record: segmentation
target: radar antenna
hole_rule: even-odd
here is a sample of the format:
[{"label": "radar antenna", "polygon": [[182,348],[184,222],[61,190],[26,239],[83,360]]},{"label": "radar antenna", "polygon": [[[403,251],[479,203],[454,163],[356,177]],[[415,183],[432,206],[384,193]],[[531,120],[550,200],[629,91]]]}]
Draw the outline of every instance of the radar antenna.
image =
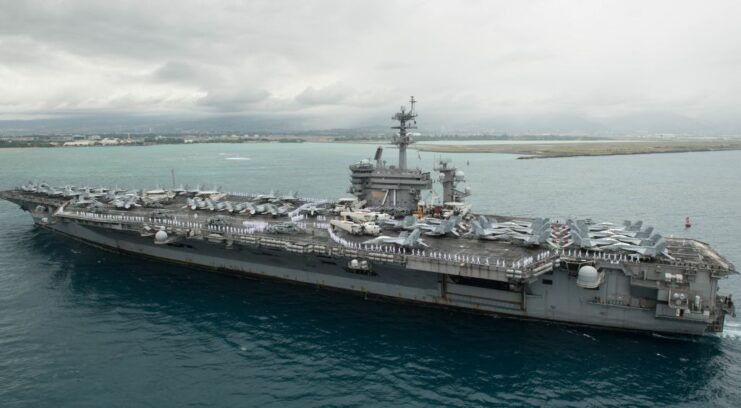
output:
[{"label": "radar antenna", "polygon": [[400,112],[396,113],[392,118],[394,120],[399,121],[399,125],[391,128],[399,130],[398,135],[393,138],[392,143],[398,145],[399,153],[399,169],[405,170],[407,166],[406,150],[408,145],[414,142],[411,136],[407,131],[411,129],[417,129],[416,122],[417,115],[414,109],[416,101],[412,95],[410,101],[410,108],[408,112],[406,111],[404,106],[402,106]]}]

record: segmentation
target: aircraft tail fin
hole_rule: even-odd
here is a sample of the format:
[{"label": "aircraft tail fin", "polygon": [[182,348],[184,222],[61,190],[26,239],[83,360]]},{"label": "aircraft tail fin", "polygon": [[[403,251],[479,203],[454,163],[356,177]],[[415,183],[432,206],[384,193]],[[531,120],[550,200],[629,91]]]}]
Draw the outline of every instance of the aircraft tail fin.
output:
[{"label": "aircraft tail fin", "polygon": [[408,235],[404,241],[403,246],[407,247],[411,247],[416,246],[419,239],[421,235],[421,231],[420,229],[416,229],[413,231]]},{"label": "aircraft tail fin", "polygon": [[487,217],[483,215],[480,215],[478,220],[478,224],[479,222],[481,228],[489,228],[491,224]]}]

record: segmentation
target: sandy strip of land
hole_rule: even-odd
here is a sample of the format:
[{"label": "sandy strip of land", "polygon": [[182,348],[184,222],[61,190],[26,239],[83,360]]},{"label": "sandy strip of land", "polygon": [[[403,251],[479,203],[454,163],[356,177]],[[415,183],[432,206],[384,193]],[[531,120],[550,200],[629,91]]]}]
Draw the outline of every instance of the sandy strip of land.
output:
[{"label": "sandy strip of land", "polygon": [[620,155],[666,153],[695,152],[733,150],[741,150],[741,139],[737,140],[686,140],[624,141],[593,143],[588,142],[578,143],[550,143],[546,142],[534,144],[493,144],[471,145],[457,145],[452,142],[448,145],[417,144],[412,147],[417,150],[427,152],[454,153],[501,153],[522,155],[521,159],[590,156]]}]

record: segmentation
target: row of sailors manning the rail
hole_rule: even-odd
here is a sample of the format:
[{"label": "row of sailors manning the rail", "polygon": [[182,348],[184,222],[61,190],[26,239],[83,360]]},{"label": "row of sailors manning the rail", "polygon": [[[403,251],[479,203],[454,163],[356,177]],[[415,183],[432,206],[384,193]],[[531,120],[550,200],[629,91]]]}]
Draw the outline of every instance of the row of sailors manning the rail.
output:
[{"label": "row of sailors manning the rail", "polygon": [[[329,220],[332,229],[341,230],[352,235],[380,235],[381,226],[403,231],[398,237],[381,236],[366,243],[373,244],[377,243],[392,244],[407,247],[418,247],[427,245],[420,238],[421,234],[433,237],[440,237],[450,235],[458,237],[462,231],[479,239],[507,241],[524,246],[539,246],[545,243],[552,248],[578,248],[596,251],[624,252],[650,258],[662,255],[671,258],[664,239],[658,234],[653,234],[653,227],[644,228],[641,221],[634,222],[625,221],[621,227],[611,223],[594,224],[583,220],[554,220],[538,218],[531,221],[516,220],[503,222],[490,221],[486,216],[480,216],[466,225],[459,216],[453,216],[447,219],[419,219],[414,216],[408,216],[401,220],[393,220],[389,214],[368,211],[340,211],[342,218]],[[306,229],[306,225],[265,225],[250,225],[251,230],[255,232],[276,232],[291,233]],[[290,218],[292,224],[298,224],[307,217],[296,210]],[[125,215],[100,214],[105,217],[129,217]],[[327,216],[317,216],[317,220],[328,220]]]},{"label": "row of sailors manning the rail", "polygon": [[179,220],[175,217],[159,218],[155,216],[136,216],[124,214],[109,214],[94,212],[86,212],[76,211],[72,213],[67,213],[76,217],[100,221],[115,221],[139,223],[143,224],[150,223],[161,226],[198,229],[214,232],[247,235],[259,233],[294,233],[301,232],[311,227],[321,229],[326,229],[329,224],[320,222],[307,223],[303,222],[287,223],[273,223],[249,221],[244,221],[242,227],[237,227],[226,224],[225,219],[217,217],[210,218],[204,222],[194,221],[189,220],[185,221]]},{"label": "row of sailors manning the rail", "polygon": [[[640,262],[640,257],[578,250],[574,249],[549,250],[508,263],[504,260],[476,255],[458,254],[449,253],[432,249],[425,249],[406,246],[401,242],[382,240],[372,240],[361,243],[349,241],[340,237],[325,223],[316,223],[315,228],[326,228],[332,240],[341,245],[348,248],[395,254],[405,253],[409,255],[451,261],[472,263],[502,267],[512,267],[516,268],[525,267],[550,258],[556,255],[601,260],[616,263],[628,261]],[[275,229],[277,224],[272,224],[246,221],[243,228],[224,225],[211,225],[204,223],[171,219],[152,219],[148,217],[110,214],[103,214],[92,212],[75,212],[75,216],[99,220],[125,221],[138,222],[151,222],[164,226],[191,228],[197,228],[217,232],[247,235],[266,232],[283,232]],[[402,233],[401,238],[407,238],[410,236]],[[392,237],[378,237],[382,238],[394,238]]]},{"label": "row of sailors manning the rail", "polygon": [[559,249],[551,249],[510,262],[504,260],[476,255],[450,253],[429,248],[428,244],[411,234],[402,233],[399,237],[383,237],[363,242],[353,242],[339,236],[330,228],[328,232],[332,240],[338,244],[351,249],[398,254],[403,254],[434,259],[485,265],[493,265],[499,267],[510,267],[517,268],[526,267],[536,263],[550,259],[555,256],[568,257],[582,259],[590,259],[612,264],[618,264],[624,262],[633,262],[640,263],[640,256],[635,254],[606,253],[602,252],[563,248]]}]

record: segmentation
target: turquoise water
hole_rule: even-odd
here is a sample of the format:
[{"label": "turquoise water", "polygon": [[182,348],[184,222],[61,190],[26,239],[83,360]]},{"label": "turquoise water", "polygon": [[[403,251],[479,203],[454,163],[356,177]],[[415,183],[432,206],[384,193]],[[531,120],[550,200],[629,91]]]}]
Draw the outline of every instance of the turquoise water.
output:
[{"label": "turquoise water", "polygon": [[[411,306],[365,301],[360,297],[289,285],[228,277],[107,253],[58,238],[33,227],[30,218],[10,203],[0,204],[0,407],[235,406],[305,407],[310,406],[693,406],[700,404],[734,407],[741,401],[741,321],[730,319],[725,336],[693,339],[640,335],[479,316]],[[741,151],[516,161],[515,156],[488,154],[448,155],[465,171],[474,194],[470,201],[482,212],[539,216],[576,216],[615,221],[642,218],[666,235],[684,235],[683,220],[688,214],[695,222],[690,234],[711,244],[734,263],[741,266],[741,247],[738,243]],[[34,178],[57,184],[117,184],[122,187],[169,185],[173,167],[179,183],[219,185],[232,190],[297,190],[304,195],[342,197],[348,182],[348,164],[373,154],[373,145],[259,144],[0,150],[0,188],[9,188]],[[736,276],[722,282],[722,291],[741,299],[741,279]],[[435,155],[410,153],[411,164],[430,168]],[[387,150],[389,162],[396,152]]]},{"label": "turquoise water", "polygon": [[526,145],[533,144],[560,144],[587,143],[610,143],[621,142],[642,143],[647,142],[642,140],[627,140],[615,139],[593,140],[520,140],[515,139],[511,140],[434,140],[420,141],[419,144],[444,145],[511,145],[522,144]]}]

